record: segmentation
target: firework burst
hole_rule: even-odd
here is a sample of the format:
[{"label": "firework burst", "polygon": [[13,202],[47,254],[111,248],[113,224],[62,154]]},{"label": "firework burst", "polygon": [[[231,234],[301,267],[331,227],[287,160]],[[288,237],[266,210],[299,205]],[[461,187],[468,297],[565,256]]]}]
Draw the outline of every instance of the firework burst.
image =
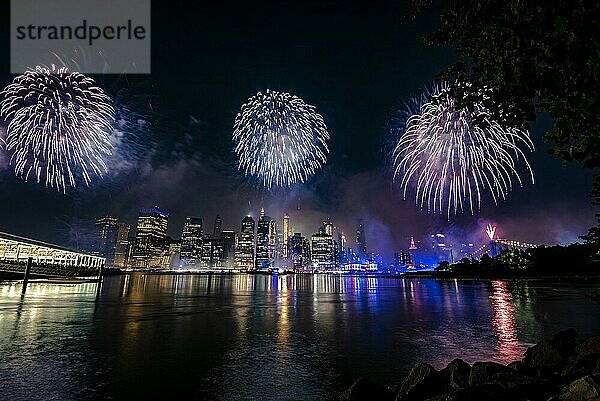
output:
[{"label": "firework burst", "polygon": [[498,123],[482,105],[476,104],[470,109],[457,107],[457,103],[450,93],[447,83],[442,82],[432,90],[412,99],[404,111],[404,117],[398,130],[401,134],[392,152],[394,180],[400,186],[405,199],[410,186],[414,190],[416,205],[433,213],[446,212],[449,219],[451,213],[480,210],[483,191],[489,192],[494,202],[505,198],[515,181],[522,186],[522,180],[517,170],[517,162],[522,159],[533,182],[533,173],[521,147],[533,152],[534,146],[526,130],[515,127],[505,127]]},{"label": "firework burst", "polygon": [[87,186],[95,175],[101,177],[109,171],[105,159],[112,154],[113,146],[111,141],[114,119],[114,110],[110,98],[95,84],[94,80],[77,72],[70,72],[65,68],[55,68],[37,67],[15,78],[2,92],[3,98],[0,102],[0,116],[8,122],[5,147],[11,154],[10,163],[14,165],[15,174],[27,180],[31,177],[64,193],[68,186],[75,187],[80,179]]},{"label": "firework burst", "polygon": [[238,167],[245,175],[259,180],[266,188],[290,186],[295,183],[303,182],[317,171],[327,161],[329,133],[321,115],[317,113],[315,107],[304,102],[300,97],[287,93],[268,90],[264,93],[260,92],[250,98],[242,107],[235,119],[233,134],[233,140],[238,158]]}]

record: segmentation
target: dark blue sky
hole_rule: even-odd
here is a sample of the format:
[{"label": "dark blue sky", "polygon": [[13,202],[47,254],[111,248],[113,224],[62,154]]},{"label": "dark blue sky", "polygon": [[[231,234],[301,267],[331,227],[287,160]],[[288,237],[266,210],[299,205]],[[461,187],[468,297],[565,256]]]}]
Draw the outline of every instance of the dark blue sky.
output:
[{"label": "dark blue sky", "polygon": [[[367,221],[367,240],[388,252],[405,247],[408,235],[421,237],[432,231],[466,232],[477,241],[486,222],[498,223],[500,236],[548,243],[573,241],[594,223],[594,210],[586,196],[591,187],[591,173],[575,165],[565,166],[548,154],[540,136],[552,123],[543,115],[532,130],[538,151],[530,157],[537,183],[516,189],[497,207],[488,201],[476,216],[459,216],[447,222],[444,216],[429,216],[392,193],[382,152],[386,139],[388,123],[403,101],[429,83],[454,58],[451,49],[423,46],[420,36],[436,28],[440,9],[428,10],[410,24],[400,21],[406,7],[399,1],[363,2],[331,1],[254,1],[241,5],[232,2],[154,1],[152,13],[152,74],[147,76],[100,76],[94,77],[114,96],[127,92],[130,105],[150,122],[153,130],[141,133],[126,153],[127,164],[116,166],[110,178],[96,185],[62,195],[33,183],[23,183],[4,165],[0,175],[3,206],[0,210],[0,230],[69,245],[69,229],[83,221],[109,212],[134,224],[138,208],[156,204],[171,213],[170,234],[179,237],[185,215],[200,215],[211,225],[216,213],[223,215],[225,227],[239,229],[240,220],[249,209],[256,213],[262,205],[277,219],[285,211],[292,212],[292,225],[307,234],[314,232],[319,221],[329,215],[349,233],[360,216]],[[247,185],[235,170],[231,139],[232,122],[241,104],[256,91],[268,88],[292,92],[315,106],[324,117],[331,134],[331,153],[328,165],[305,185],[276,193],[263,193]],[[3,85],[9,83],[8,1],[0,7],[4,24],[0,24],[0,50],[4,55],[0,75]]]}]

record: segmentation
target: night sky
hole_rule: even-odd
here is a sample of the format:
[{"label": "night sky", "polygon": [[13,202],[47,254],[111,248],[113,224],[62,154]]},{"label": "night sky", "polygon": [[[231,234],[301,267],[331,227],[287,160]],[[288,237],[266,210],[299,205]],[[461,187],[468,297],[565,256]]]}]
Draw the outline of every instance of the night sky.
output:
[{"label": "night sky", "polygon": [[[179,239],[185,215],[201,216],[210,230],[217,212],[224,218],[224,227],[238,230],[242,217],[250,211],[255,215],[263,205],[268,214],[279,219],[285,210],[291,214],[292,227],[308,236],[316,231],[318,223],[328,216],[346,232],[352,246],[357,218],[365,219],[368,246],[389,256],[394,250],[406,248],[409,235],[421,238],[433,231],[468,235],[471,241],[483,241],[483,226],[490,221],[499,225],[499,236],[538,243],[571,243],[594,223],[594,210],[587,197],[592,181],[591,173],[574,164],[565,166],[546,152],[549,146],[541,141],[542,133],[552,125],[549,117],[541,115],[532,130],[537,149],[529,158],[535,173],[535,186],[525,180],[524,188],[517,188],[496,207],[488,197],[480,213],[450,218],[428,215],[393,193],[383,151],[396,109],[454,60],[452,49],[427,47],[420,38],[438,25],[439,9],[430,9],[410,24],[400,20],[407,7],[399,2],[298,1],[246,2],[244,6],[232,2],[154,1],[152,12],[152,75],[112,75],[93,77],[113,96],[124,101],[152,128],[138,133],[118,163],[113,164],[108,178],[89,187],[73,190],[64,195],[33,182],[25,183],[13,176],[4,154],[0,154],[0,185],[4,205],[0,210],[0,230],[70,246],[83,222],[110,212],[134,225],[138,208],[156,205],[171,214],[169,234]],[[256,92],[268,88],[295,93],[322,113],[331,135],[329,164],[305,184],[270,194],[254,187],[236,171],[231,139],[233,120],[242,103]],[[0,66],[1,85],[9,84],[9,2],[3,2],[0,10],[4,23],[0,25],[0,50],[5,56]]]}]

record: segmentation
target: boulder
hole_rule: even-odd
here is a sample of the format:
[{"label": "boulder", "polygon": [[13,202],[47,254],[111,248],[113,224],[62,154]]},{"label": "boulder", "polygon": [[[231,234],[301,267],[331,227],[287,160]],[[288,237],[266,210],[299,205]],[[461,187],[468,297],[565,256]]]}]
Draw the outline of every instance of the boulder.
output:
[{"label": "boulder", "polygon": [[440,372],[441,375],[450,389],[451,390],[456,390],[467,387],[469,382],[469,377],[471,370],[471,366],[466,362],[460,359],[454,359],[443,369]]},{"label": "boulder", "polygon": [[457,390],[450,393],[426,399],[428,401],[502,401],[507,399],[505,392],[498,384],[492,383],[484,384]]},{"label": "boulder", "polygon": [[595,336],[589,338],[575,348],[573,359],[579,359],[592,354],[600,354],[600,336]]},{"label": "boulder", "polygon": [[589,375],[571,382],[561,390],[558,399],[561,401],[600,401],[600,375],[597,374],[593,375]]},{"label": "boulder", "polygon": [[550,341],[543,340],[538,343],[526,351],[523,362],[528,368],[554,371],[558,370],[564,363],[564,360],[558,350],[554,347]]},{"label": "boulder", "polygon": [[434,396],[443,394],[450,391],[442,375],[430,365],[425,363],[420,362],[415,364],[407,377],[402,383],[399,391],[396,400],[401,401],[423,400]]},{"label": "boulder", "polygon": [[568,360],[573,354],[576,348],[580,343],[579,337],[577,332],[572,328],[556,333],[550,342],[559,353],[564,360]]},{"label": "boulder", "polygon": [[600,354],[592,353],[594,354],[582,355],[581,357],[572,359],[569,363],[567,367],[561,373],[564,380],[569,381],[585,376],[596,373],[600,373],[598,370],[600,367]]},{"label": "boulder", "polygon": [[514,361],[507,365],[507,367],[513,370],[519,374],[521,375],[532,376],[537,376],[537,371],[536,369],[532,369],[530,368],[521,361]]},{"label": "boulder", "polygon": [[344,401],[392,401],[394,398],[394,394],[384,386],[374,382],[367,378],[361,377],[339,396],[339,400]]},{"label": "boulder", "polygon": [[563,378],[568,381],[571,381],[577,378],[599,372],[595,370],[600,366],[600,336],[596,336],[588,339],[577,346],[562,373]]},{"label": "boulder", "polygon": [[500,364],[492,362],[475,362],[472,367],[470,373],[468,382],[470,386],[475,386],[494,381],[500,373],[512,373],[515,371],[510,368]]}]

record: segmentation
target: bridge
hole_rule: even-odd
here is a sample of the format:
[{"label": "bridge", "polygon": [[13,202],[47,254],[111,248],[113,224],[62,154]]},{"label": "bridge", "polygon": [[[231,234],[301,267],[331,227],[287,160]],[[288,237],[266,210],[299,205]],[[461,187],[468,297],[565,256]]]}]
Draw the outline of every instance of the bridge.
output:
[{"label": "bridge", "polygon": [[25,274],[29,263],[29,274],[50,277],[68,277],[89,276],[98,274],[105,263],[105,258],[98,256],[74,251],[55,245],[11,234],[0,232],[0,272],[19,274]]},{"label": "bridge", "polygon": [[[469,255],[469,258],[475,258],[479,259],[485,254],[489,255],[494,252],[497,253],[504,249],[514,249],[525,250],[531,248],[536,248],[538,245],[531,243],[507,239],[495,239],[489,243],[481,245],[481,246]],[[492,248],[495,250],[492,252]]]}]

